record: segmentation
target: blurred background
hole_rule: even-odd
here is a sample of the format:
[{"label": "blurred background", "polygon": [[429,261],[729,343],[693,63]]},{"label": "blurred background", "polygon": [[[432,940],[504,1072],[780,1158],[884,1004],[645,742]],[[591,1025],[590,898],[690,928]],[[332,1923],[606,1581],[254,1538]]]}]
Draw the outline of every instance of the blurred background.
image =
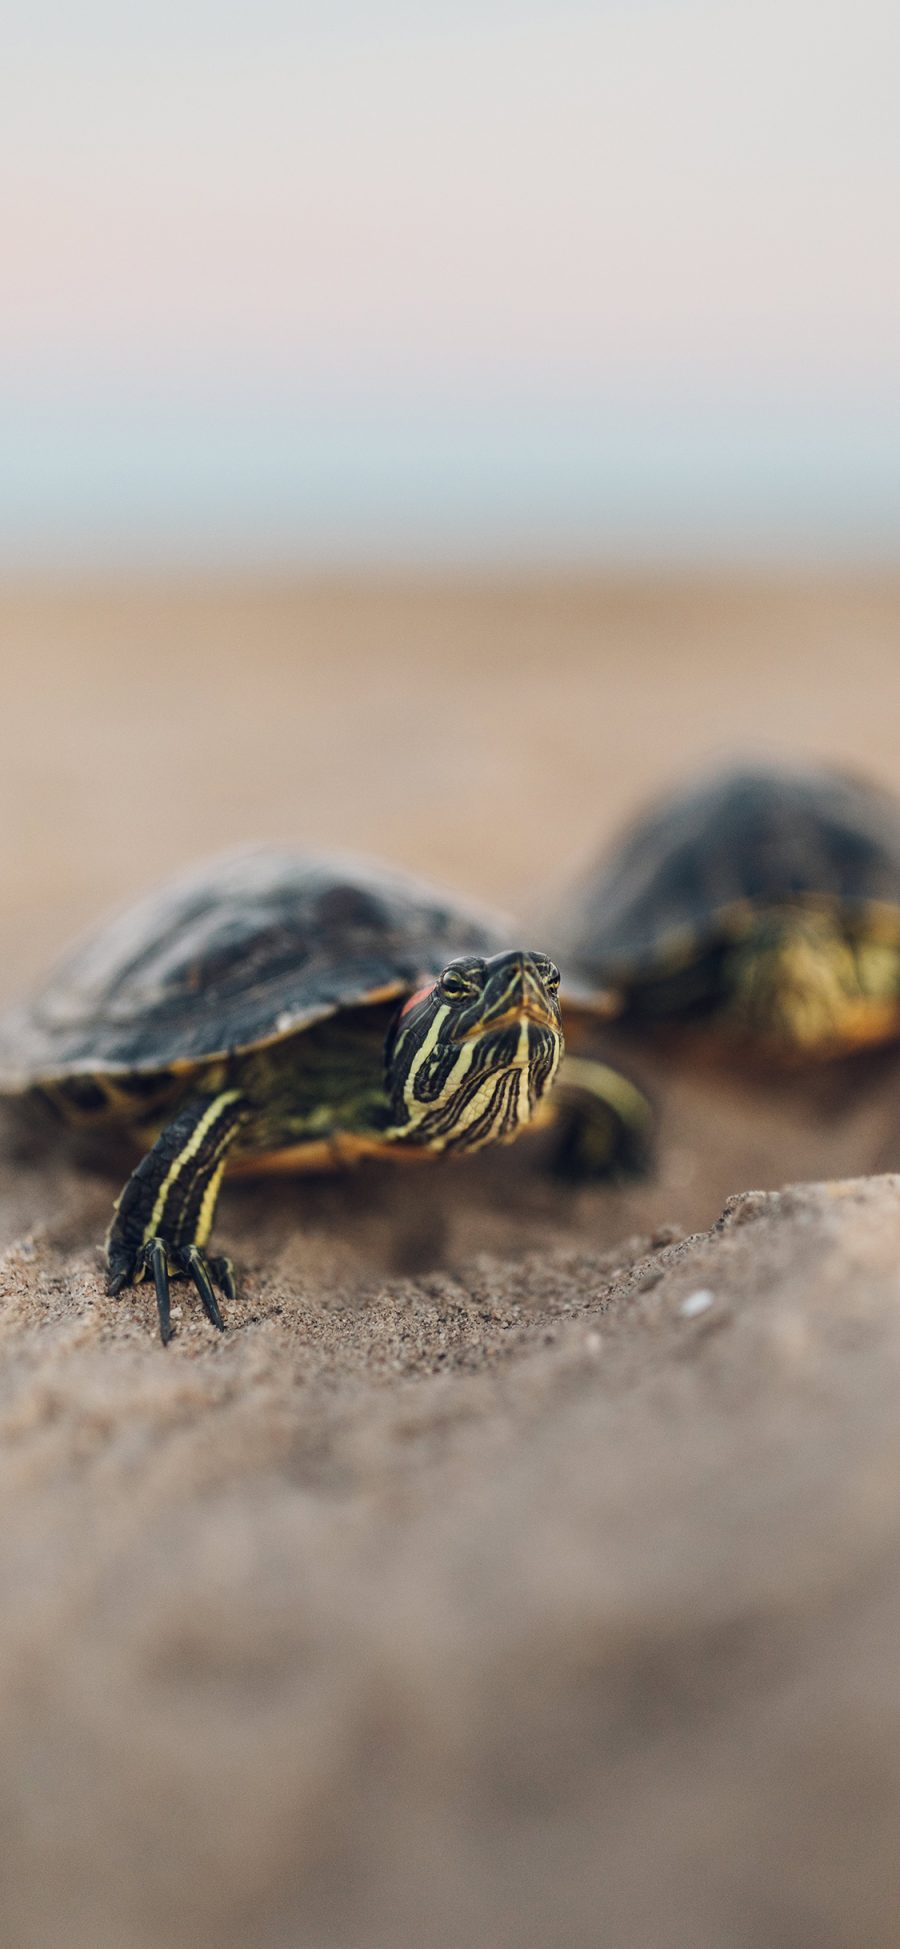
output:
[{"label": "blurred background", "polygon": [[300,566],[565,565],[882,560],[895,549],[900,481],[900,303],[894,10],[887,0],[862,0],[851,18],[837,0],[761,0],[751,14],[700,0],[490,0],[447,8],[401,0],[245,7],[199,0],[143,13],[92,0],[77,9],[13,3],[5,53],[2,358],[3,560],[6,566]]},{"label": "blurred background", "polygon": [[6,687],[0,888],[10,930],[2,986],[17,986],[100,907],[179,861],[238,838],[275,835],[384,851],[516,905],[559,877],[643,795],[715,750],[801,746],[894,773],[900,607],[900,134],[895,108],[894,12],[888,1],[762,0],[750,13],[700,0],[458,0],[457,6],[186,3],[147,11],[12,1],[5,38],[0,168],[4,246],[0,314],[0,608]]}]

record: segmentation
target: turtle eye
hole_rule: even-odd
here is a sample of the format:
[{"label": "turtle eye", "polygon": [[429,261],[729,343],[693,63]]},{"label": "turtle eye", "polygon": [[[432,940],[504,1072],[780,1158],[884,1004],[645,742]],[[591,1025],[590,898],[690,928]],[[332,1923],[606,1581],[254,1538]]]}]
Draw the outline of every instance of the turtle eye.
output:
[{"label": "turtle eye", "polygon": [[448,1000],[455,1001],[473,998],[479,994],[481,985],[482,964],[475,963],[468,965],[451,965],[441,975],[439,985],[442,996]]},{"label": "turtle eye", "polygon": [[561,977],[559,969],[552,961],[541,959],[538,963],[538,968],[542,981],[549,992],[556,993],[559,989]]}]

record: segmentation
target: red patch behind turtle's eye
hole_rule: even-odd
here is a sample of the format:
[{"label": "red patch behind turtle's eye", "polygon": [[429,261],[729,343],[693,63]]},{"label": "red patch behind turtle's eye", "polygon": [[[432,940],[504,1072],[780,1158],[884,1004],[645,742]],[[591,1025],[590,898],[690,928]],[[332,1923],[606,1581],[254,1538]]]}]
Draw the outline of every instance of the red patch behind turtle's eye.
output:
[{"label": "red patch behind turtle's eye", "polygon": [[400,1012],[400,1021],[415,1006],[434,992],[435,983],[429,983],[415,991],[407,1000]]}]

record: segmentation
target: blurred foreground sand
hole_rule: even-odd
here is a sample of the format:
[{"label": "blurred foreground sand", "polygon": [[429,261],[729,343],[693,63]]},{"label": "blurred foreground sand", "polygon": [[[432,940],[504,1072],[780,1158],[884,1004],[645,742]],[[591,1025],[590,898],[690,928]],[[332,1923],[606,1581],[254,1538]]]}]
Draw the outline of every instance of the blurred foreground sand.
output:
[{"label": "blurred foreground sand", "polygon": [[[896,1403],[900,1372],[900,1195],[896,1180],[741,1205],[727,1229],[703,1237],[731,1192],[900,1165],[893,1058],[773,1092],[632,1057],[661,1102],[660,1179],[633,1192],[565,1194],[542,1177],[538,1143],[433,1173],[362,1171],[351,1180],[226,1187],[217,1235],[245,1272],[229,1335],[220,1340],[184,1305],[178,1340],[162,1354],[144,1295],[108,1302],[94,1268],[116,1181],[55,1153],[4,1163],[0,1208],[0,1533],[0,1914],[15,1949],[181,1949],[584,1944],[753,1949],[895,1943],[900,1782],[900,1511]],[[636,803],[698,758],[738,749],[815,751],[900,782],[900,584],[785,584],[603,586],[8,591],[0,603],[7,710],[0,831],[4,993],[13,993],[105,905],[216,845],[267,835],[383,853],[524,911]],[[713,1297],[694,1317],[679,1308],[699,1288]]]}]

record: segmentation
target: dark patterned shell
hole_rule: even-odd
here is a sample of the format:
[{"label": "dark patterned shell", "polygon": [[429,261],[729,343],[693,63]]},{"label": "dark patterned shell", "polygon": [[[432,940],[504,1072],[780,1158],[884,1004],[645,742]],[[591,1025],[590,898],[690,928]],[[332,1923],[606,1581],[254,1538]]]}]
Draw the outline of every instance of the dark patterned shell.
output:
[{"label": "dark patterned shell", "polygon": [[616,848],[572,890],[561,917],[559,946],[595,981],[614,986],[662,973],[673,958],[683,962],[711,947],[720,931],[739,926],[739,912],[799,899],[858,913],[874,904],[896,911],[900,933],[900,804],[889,792],[824,768],[791,769],[750,767],[720,774],[657,803],[628,830]]},{"label": "dark patterned shell", "polygon": [[62,964],[35,998],[0,1021],[0,1088],[8,1093],[69,1074],[161,1071],[173,1064],[191,1064],[290,1034],[345,1008],[409,991],[461,953],[491,954],[511,944],[502,922],[425,883],[371,864],[260,847],[214,860],[149,895],[103,926]]}]

